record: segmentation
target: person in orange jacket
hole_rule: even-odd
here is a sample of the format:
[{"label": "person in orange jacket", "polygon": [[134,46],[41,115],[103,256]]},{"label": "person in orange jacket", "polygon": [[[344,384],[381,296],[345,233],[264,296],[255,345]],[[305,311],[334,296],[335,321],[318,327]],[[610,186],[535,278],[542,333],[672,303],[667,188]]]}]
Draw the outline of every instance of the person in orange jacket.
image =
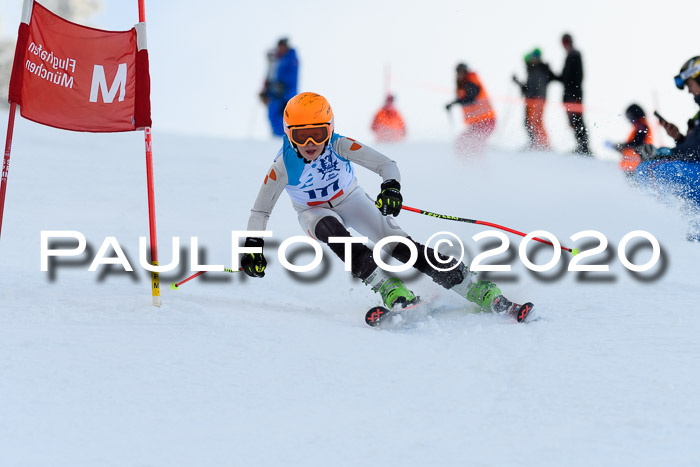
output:
[{"label": "person in orange jacket", "polygon": [[457,98],[445,106],[449,112],[453,105],[458,104],[462,106],[466,128],[457,141],[457,151],[462,154],[479,154],[483,152],[486,141],[495,128],[496,114],[489,100],[488,95],[477,74],[467,68],[467,64],[461,63],[456,66],[456,90]]},{"label": "person in orange jacket", "polygon": [[403,140],[406,135],[406,130],[404,120],[394,105],[394,95],[388,94],[386,100],[385,105],[378,111],[373,120],[371,128],[375,134],[377,142],[395,142]]},{"label": "person in orange jacket", "polygon": [[606,146],[620,152],[622,156],[619,166],[626,174],[631,175],[641,162],[639,151],[645,144],[653,144],[653,139],[651,129],[647,122],[644,110],[637,104],[631,104],[626,110],[625,116],[633,126],[628,138],[624,143],[614,144],[610,142],[606,142]]}]

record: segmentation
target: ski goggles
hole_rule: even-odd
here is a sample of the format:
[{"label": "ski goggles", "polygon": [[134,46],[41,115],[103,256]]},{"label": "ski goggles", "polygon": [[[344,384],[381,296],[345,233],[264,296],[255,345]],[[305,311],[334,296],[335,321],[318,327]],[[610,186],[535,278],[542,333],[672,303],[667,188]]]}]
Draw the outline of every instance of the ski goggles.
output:
[{"label": "ski goggles", "polygon": [[680,73],[674,77],[674,82],[678,89],[682,90],[685,86],[685,81],[688,79],[700,74],[700,63],[696,63],[695,65]]},{"label": "ski goggles", "polygon": [[290,138],[293,143],[299,146],[304,146],[311,140],[314,144],[319,145],[324,144],[330,138],[329,125],[327,124],[321,124],[323,125],[310,126],[294,127],[290,128]]}]

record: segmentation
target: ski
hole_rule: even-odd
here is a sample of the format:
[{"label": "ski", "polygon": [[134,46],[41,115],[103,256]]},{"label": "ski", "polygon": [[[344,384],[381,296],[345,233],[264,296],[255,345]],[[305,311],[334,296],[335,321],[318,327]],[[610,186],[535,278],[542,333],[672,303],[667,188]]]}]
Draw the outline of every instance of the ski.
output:
[{"label": "ski", "polygon": [[386,320],[391,314],[390,310],[382,306],[376,306],[367,311],[365,318],[365,322],[370,326],[378,326],[382,322]]},{"label": "ski", "polygon": [[405,306],[400,306],[403,304],[395,304],[396,308],[391,310],[383,306],[376,306],[367,311],[365,315],[365,322],[370,326],[377,326],[386,321],[390,317],[401,313],[415,307],[426,303],[419,298],[421,297],[416,297],[416,299]]},{"label": "ski", "polygon": [[511,316],[515,317],[516,321],[520,323],[524,322],[527,318],[534,307],[533,303],[529,302],[525,302],[527,303],[520,305],[514,303],[508,313]]},{"label": "ski", "polygon": [[[513,303],[501,296],[501,300],[496,303],[495,313],[513,317],[519,323],[525,322],[535,306],[532,302],[527,302],[523,304]],[[365,315],[365,322],[370,326],[374,327],[378,326],[393,316],[401,313],[406,310],[414,307],[423,302],[419,301],[404,308],[399,308],[392,310],[382,306],[376,306],[369,309]]]},{"label": "ski", "polygon": [[517,322],[521,323],[525,321],[534,307],[533,303],[529,302],[522,304],[512,302],[500,294],[499,296],[494,299],[494,303],[492,305],[492,310],[497,313],[506,314],[515,318]]}]

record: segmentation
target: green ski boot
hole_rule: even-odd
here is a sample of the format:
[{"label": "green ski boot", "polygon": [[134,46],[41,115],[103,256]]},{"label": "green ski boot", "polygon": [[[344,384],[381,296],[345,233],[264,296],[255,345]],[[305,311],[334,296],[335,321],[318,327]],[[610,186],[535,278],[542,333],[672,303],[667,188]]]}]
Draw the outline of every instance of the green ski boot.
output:
[{"label": "green ski boot", "polygon": [[400,304],[403,308],[418,301],[418,299],[404,284],[399,278],[388,276],[384,271],[377,267],[363,282],[371,287],[374,292],[379,292],[386,307],[390,309],[396,304]]},{"label": "green ski boot", "polygon": [[486,311],[496,311],[493,306],[494,304],[494,300],[502,294],[500,290],[493,282],[479,280],[472,285],[469,290],[466,297],[468,300],[476,304]]},{"label": "green ski boot", "polygon": [[450,288],[453,291],[471,302],[476,304],[484,310],[502,314],[506,313],[516,318],[518,322],[524,322],[534,306],[531,302],[522,304],[513,303],[502,295],[500,289],[493,283],[489,281],[476,281],[476,275],[472,272],[463,264],[461,266],[463,273],[464,279]]},{"label": "green ski boot", "polygon": [[394,307],[394,305],[399,304],[403,307],[413,303],[417,300],[416,296],[408,289],[400,279],[396,278],[390,278],[383,283],[379,288],[379,292],[385,305],[390,309]]}]

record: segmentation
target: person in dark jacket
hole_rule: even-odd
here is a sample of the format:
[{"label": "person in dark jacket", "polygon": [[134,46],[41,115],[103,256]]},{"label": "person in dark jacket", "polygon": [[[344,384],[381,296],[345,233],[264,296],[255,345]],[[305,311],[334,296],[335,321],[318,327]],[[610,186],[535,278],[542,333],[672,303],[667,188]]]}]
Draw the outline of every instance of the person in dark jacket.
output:
[{"label": "person in dark jacket", "polygon": [[[675,159],[696,162],[700,162],[700,111],[695,116],[688,121],[688,131],[686,135],[682,135],[677,126],[662,119],[659,119],[661,125],[665,130],[676,142],[676,147],[668,153],[670,151],[660,151],[657,155],[666,157],[670,156]],[[690,59],[684,63],[678,75],[674,78],[677,88],[682,90],[687,87],[688,91],[693,97],[695,102],[700,106],[700,55]]]},{"label": "person in dark jacket", "polygon": [[[688,202],[684,206],[684,214],[690,221],[689,230],[686,237],[689,241],[700,242],[700,111],[688,123],[688,131],[686,135],[682,135],[676,126],[657,115],[662,126],[677,143],[675,148],[664,147],[656,148],[651,145],[645,145],[641,154],[643,161],[635,172],[636,180],[642,185],[649,186],[658,192],[678,196]],[[687,89],[696,103],[700,106],[700,56],[695,56],[684,63],[678,75],[673,78],[679,90]]]},{"label": "person in dark jacket", "polygon": [[583,69],[581,54],[578,50],[574,49],[572,36],[567,33],[562,36],[562,44],[567,52],[564,67],[561,74],[555,78],[562,82],[564,87],[563,101],[567,112],[569,123],[573,130],[577,141],[577,147],[574,152],[578,154],[591,156],[588,141],[588,136],[583,117],[583,95],[582,91]]},{"label": "person in dark jacket", "polygon": [[[686,135],[682,134],[676,125],[663,119],[657,114],[660,124],[665,130],[676,142],[675,148],[662,147],[658,149],[651,145],[645,145],[642,152],[642,160],[659,159],[665,159],[692,162],[700,162],[700,111],[688,121],[688,131]],[[688,91],[693,97],[695,102],[700,106],[700,56],[696,56],[684,63],[678,75],[674,77],[676,86],[681,90],[687,87]]]},{"label": "person in dark jacket", "polygon": [[516,75],[513,76],[513,80],[520,88],[525,101],[525,126],[528,136],[528,144],[527,149],[532,150],[545,150],[549,149],[549,143],[548,136],[545,129],[543,119],[543,114],[548,83],[556,78],[554,74],[546,63],[542,62],[540,49],[535,49],[524,57],[527,69],[527,78],[525,83],[520,82]]},{"label": "person in dark jacket", "polygon": [[268,72],[260,97],[268,108],[268,113],[273,135],[284,137],[283,112],[288,101],[297,94],[298,68],[298,61],[295,49],[290,47],[287,38],[283,38],[278,41],[276,49],[268,54]]},{"label": "person in dark jacket", "polygon": [[[700,162],[700,112],[697,112],[688,122],[688,131],[682,142],[679,142],[673,150],[673,155],[676,159],[695,162]],[[697,101],[700,94],[700,84],[696,84],[695,86],[697,94],[695,96]]]}]

